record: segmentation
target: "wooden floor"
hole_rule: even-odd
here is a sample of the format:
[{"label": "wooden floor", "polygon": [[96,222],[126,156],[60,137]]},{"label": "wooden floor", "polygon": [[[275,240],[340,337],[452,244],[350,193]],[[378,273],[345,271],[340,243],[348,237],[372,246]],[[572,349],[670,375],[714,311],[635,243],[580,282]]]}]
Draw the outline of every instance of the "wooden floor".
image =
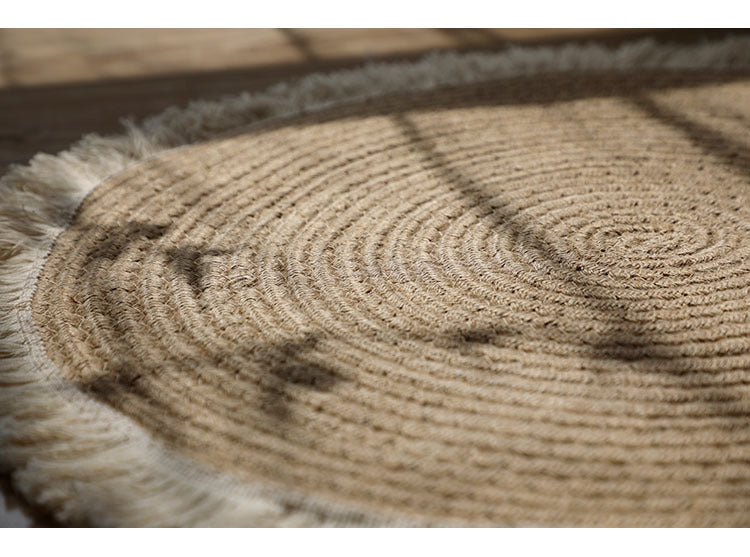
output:
[{"label": "wooden floor", "polygon": [[[610,47],[634,38],[649,37],[666,42],[688,42],[747,32],[740,30],[619,30],[597,29],[369,29],[153,30],[80,30],[76,29],[44,30],[0,29],[0,175],[10,164],[27,162],[37,152],[57,153],[88,132],[113,133],[120,129],[120,118],[127,116],[138,119],[173,105],[183,105],[195,98],[213,98],[248,90],[259,90],[279,81],[291,79],[309,73],[357,66],[369,60],[413,59],[435,49],[477,49],[498,51],[512,46],[594,41]],[[0,476],[0,525],[55,525],[50,518],[25,504],[15,493],[8,476]]]},{"label": "wooden floor", "polygon": [[499,50],[514,44],[551,44],[573,40],[580,42],[593,40],[610,46],[635,37],[650,36],[669,41],[686,41],[726,34],[732,30],[491,29],[384,29],[362,30],[341,29],[111,30],[42,30],[0,29],[0,174],[12,163],[24,163],[38,152],[56,153],[89,132],[110,133],[119,131],[121,117],[141,118],[172,105],[183,105],[195,98],[213,98],[242,91],[262,89],[275,82],[290,79],[306,73],[358,66],[367,61],[415,58],[435,49],[474,49]]}]

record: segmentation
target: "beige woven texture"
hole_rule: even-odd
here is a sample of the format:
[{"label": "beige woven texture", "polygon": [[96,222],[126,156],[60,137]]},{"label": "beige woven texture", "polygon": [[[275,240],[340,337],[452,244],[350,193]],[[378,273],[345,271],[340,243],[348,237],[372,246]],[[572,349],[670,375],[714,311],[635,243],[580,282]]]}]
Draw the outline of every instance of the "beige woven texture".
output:
[{"label": "beige woven texture", "polygon": [[735,76],[644,74],[530,78],[382,99],[264,124],[220,139],[163,153],[104,182],[84,202],[71,226],[58,239],[37,286],[32,308],[49,356],[67,379],[141,424],[175,451],[248,482],[296,490],[321,501],[438,523],[525,525],[750,525],[750,142],[750,79]]}]

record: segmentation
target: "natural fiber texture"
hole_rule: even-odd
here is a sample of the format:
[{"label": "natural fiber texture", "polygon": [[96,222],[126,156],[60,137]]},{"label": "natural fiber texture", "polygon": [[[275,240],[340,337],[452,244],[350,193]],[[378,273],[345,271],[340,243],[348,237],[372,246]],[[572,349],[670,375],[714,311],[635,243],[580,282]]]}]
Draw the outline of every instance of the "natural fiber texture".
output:
[{"label": "natural fiber texture", "polygon": [[750,507],[750,149],[750,41],[733,39],[680,51],[641,42],[610,53],[594,47],[524,50],[494,55],[440,55],[409,65],[376,66],[278,87],[267,93],[169,111],[117,138],[91,137],[59,157],[40,157],[3,178],[2,245],[0,397],[0,458],[24,493],[70,523],[125,525],[702,525],[747,526]]}]

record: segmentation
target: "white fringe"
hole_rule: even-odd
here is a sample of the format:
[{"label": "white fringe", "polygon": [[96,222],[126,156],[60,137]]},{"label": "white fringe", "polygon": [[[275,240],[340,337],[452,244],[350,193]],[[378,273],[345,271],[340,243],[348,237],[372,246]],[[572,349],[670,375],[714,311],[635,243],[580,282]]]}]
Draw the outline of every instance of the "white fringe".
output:
[{"label": "white fringe", "polygon": [[502,53],[435,53],[413,63],[373,63],[360,69],[312,75],[291,84],[282,83],[260,93],[246,93],[216,101],[196,101],[183,108],[173,107],[138,124],[126,121],[124,134],[110,137],[89,135],[59,155],[38,154],[26,166],[13,168],[0,181],[0,470],[12,473],[14,484],[30,502],[43,506],[63,523],[106,526],[253,526],[404,525],[418,524],[403,519],[387,520],[362,510],[315,502],[298,493],[242,484],[220,472],[206,470],[164,447],[130,419],[65,383],[53,363],[47,358],[31,314],[31,300],[40,271],[57,236],[67,227],[81,201],[103,180],[165,150],[205,140],[233,129],[273,118],[322,109],[330,105],[404,91],[417,91],[541,73],[642,69],[683,70],[750,70],[750,38],[738,37],[692,46],[665,46],[646,39],[611,50],[595,45],[511,49]]}]

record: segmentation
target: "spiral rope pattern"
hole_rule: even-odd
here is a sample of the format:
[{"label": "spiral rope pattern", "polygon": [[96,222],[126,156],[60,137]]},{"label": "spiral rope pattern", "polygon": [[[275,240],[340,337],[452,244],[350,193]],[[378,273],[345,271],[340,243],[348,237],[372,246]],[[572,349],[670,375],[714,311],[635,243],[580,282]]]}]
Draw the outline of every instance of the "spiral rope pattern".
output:
[{"label": "spiral rope pattern", "polygon": [[390,513],[475,524],[634,525],[747,525],[750,512],[750,169],[747,81],[695,75],[675,76],[654,88],[654,76],[599,75],[518,80],[392,97],[267,123],[202,144],[169,151],[109,179],[92,192],[49,256],[34,299],[34,314],[48,353],[67,379],[136,420],[175,450],[244,480],[294,488],[317,497]]}]

